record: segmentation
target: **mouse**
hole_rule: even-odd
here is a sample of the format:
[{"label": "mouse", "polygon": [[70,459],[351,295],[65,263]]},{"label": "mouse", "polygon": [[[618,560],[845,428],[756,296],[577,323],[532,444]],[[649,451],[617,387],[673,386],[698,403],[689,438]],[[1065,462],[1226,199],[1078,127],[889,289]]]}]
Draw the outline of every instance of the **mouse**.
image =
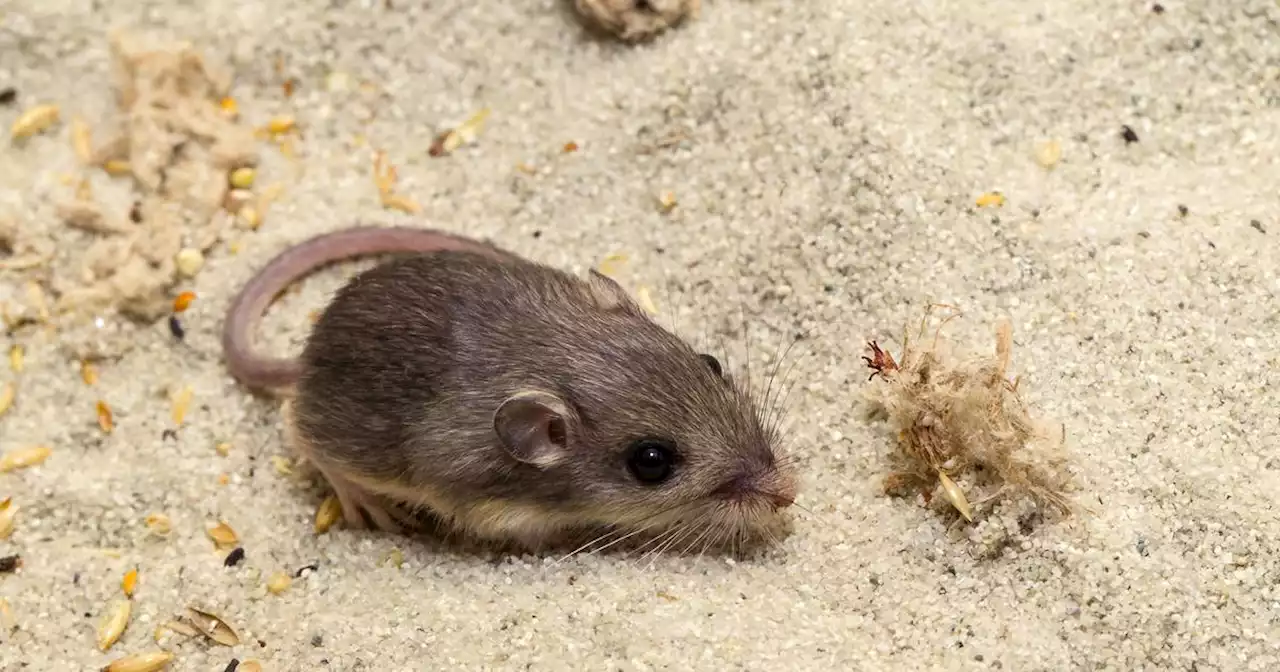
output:
[{"label": "mouse", "polygon": [[[698,351],[650,316],[617,281],[593,268],[583,277],[520,256],[493,244],[427,227],[359,226],[312,237],[279,253],[245,284],[229,305],[221,341],[229,373],[244,386],[280,396],[284,441],[318,470],[338,499],[346,526],[403,533],[419,526],[424,514],[443,530],[479,540],[538,550],[595,530],[619,540],[631,535],[664,535],[670,547],[764,540],[796,499],[799,478],[761,398],[710,354]],[[298,356],[273,359],[253,349],[256,325],[277,296],[319,267],[362,256],[387,257],[340,286],[315,320]]]}]

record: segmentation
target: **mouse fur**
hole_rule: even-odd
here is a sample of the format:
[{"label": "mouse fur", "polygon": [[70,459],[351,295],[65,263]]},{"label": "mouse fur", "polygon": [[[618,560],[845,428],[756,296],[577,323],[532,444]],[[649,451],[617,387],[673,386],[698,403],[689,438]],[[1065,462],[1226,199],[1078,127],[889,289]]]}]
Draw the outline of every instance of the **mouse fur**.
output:
[{"label": "mouse fur", "polygon": [[398,530],[413,523],[413,511],[427,511],[445,528],[477,537],[539,548],[569,532],[593,527],[656,532],[679,523],[689,525],[689,543],[752,536],[795,500],[797,484],[793,467],[782,453],[774,423],[764,423],[761,406],[711,359],[654,322],[614,280],[594,271],[585,279],[514,256],[444,250],[393,259],[359,274],[339,290],[319,318],[298,361],[299,375],[285,410],[289,440],[319,468],[339,496],[348,524],[362,526],[364,512],[379,529]]}]

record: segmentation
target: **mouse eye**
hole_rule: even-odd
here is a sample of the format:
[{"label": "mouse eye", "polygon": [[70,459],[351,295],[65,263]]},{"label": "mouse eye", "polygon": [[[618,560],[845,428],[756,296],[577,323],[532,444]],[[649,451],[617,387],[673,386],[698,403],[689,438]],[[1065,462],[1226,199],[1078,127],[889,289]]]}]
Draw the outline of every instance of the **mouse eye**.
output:
[{"label": "mouse eye", "polygon": [[628,459],[628,468],[634,477],[641,482],[647,484],[656,484],[668,479],[674,468],[676,454],[673,446],[665,441],[653,439],[644,439],[633,444]]},{"label": "mouse eye", "polygon": [[706,353],[698,355],[703,361],[713,372],[718,377],[722,376],[723,373],[721,365],[715,357]]}]

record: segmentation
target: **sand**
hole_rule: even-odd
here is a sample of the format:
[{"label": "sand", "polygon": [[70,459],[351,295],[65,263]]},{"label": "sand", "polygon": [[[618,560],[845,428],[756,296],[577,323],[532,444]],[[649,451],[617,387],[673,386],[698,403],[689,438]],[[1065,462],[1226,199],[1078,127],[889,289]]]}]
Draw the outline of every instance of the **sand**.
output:
[{"label": "sand", "polygon": [[[1280,670],[1280,396],[1280,216],[1280,8],[1269,0],[1144,3],[709,0],[698,19],[637,47],[585,35],[563,2],[88,2],[0,3],[0,85],[17,87],[18,101],[0,109],[5,128],[28,106],[47,100],[64,106],[63,124],[27,142],[2,149],[0,203],[23,231],[45,232],[74,250],[88,239],[58,222],[49,198],[75,169],[67,119],[74,112],[96,127],[113,114],[107,29],[124,25],[191,43],[234,66],[233,95],[252,124],[286,113],[299,119],[295,163],[264,142],[259,182],[287,185],[256,232],[234,229],[208,252],[201,274],[174,287],[197,292],[178,343],[163,320],[141,328],[107,314],[100,329],[128,347],[100,363],[98,384],[88,387],[58,333],[26,326],[7,337],[27,350],[23,372],[0,371],[0,382],[20,381],[17,403],[0,421],[0,451],[42,444],[54,449],[44,464],[0,475],[0,493],[22,507],[0,555],[21,554],[23,567],[0,578],[3,671],[94,669],[126,654],[165,648],[175,654],[169,670],[224,670],[232,659],[261,661],[264,670]],[[225,374],[217,338],[233,290],[286,244],[358,221],[428,225],[490,238],[537,260],[580,272],[614,254],[628,255],[616,275],[630,288],[648,287],[664,318],[729,362],[760,373],[794,333],[808,336],[791,357],[788,445],[801,457],[804,485],[792,535],[775,551],[753,558],[600,555],[567,559],[476,554],[423,541],[340,528],[316,536],[311,519],[324,491],[276,470],[272,457],[285,456],[276,403],[248,395]],[[963,309],[945,332],[959,347],[990,351],[996,320],[1010,319],[1021,394],[1039,415],[1062,426],[1082,512],[1064,520],[1011,504],[967,524],[944,508],[881,494],[894,438],[862,413],[868,339],[899,353],[902,330],[933,300]],[[262,347],[283,354],[301,347],[310,315],[358,264],[319,274],[274,308],[261,333]],[[153,631],[194,603],[221,614],[240,634],[235,648]],[[128,630],[105,654],[93,633],[129,567],[140,571]],[[436,132],[486,106],[492,112],[476,143],[444,158],[427,155]],[[382,208],[370,174],[372,150],[384,149],[418,215]],[[246,557],[231,568],[204,530],[219,519],[235,528]],[[191,408],[176,432],[165,390],[193,389]],[[5,301],[18,297],[35,270],[0,274]],[[149,537],[143,519],[160,512],[173,521],[169,538]],[[268,577],[306,568],[281,595],[265,592]],[[93,412],[99,398],[114,410],[114,432],[104,435]],[[1045,170],[1036,148],[1058,141],[1061,161]],[[350,75],[346,92],[325,87],[330,69]],[[986,192],[1003,194],[1003,205],[976,206]],[[679,203],[666,213],[657,201],[669,190]],[[281,91],[285,76],[298,79],[291,99]]]}]

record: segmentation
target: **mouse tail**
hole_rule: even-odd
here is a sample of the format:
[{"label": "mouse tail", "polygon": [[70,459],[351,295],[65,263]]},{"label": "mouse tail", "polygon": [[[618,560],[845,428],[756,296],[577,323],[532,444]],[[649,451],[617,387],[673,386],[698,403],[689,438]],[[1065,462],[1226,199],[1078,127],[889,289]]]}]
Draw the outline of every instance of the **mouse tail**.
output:
[{"label": "mouse tail", "polygon": [[507,256],[505,252],[486,243],[432,229],[403,227],[357,227],[320,235],[286,249],[274,258],[246,284],[230,304],[223,327],[222,344],[227,367],[234,378],[247,387],[263,390],[277,390],[293,387],[301,373],[300,362],[295,358],[273,358],[255,351],[252,342],[256,327],[270,305],[292,284],[329,264],[361,257],[388,254],[415,254],[455,250]]}]

